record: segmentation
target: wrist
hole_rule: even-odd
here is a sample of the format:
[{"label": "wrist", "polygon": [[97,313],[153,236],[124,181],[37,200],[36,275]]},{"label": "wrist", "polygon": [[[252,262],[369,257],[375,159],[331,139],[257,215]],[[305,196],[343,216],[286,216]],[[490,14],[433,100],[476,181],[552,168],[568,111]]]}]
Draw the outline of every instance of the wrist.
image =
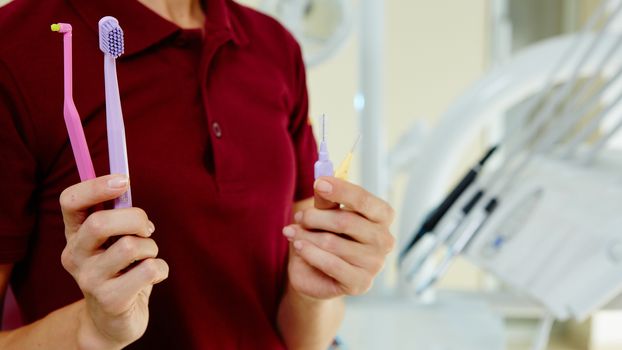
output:
[{"label": "wrist", "polygon": [[279,309],[277,320],[279,330],[287,348],[294,349],[327,349],[332,342],[343,318],[344,309],[345,305],[343,301],[343,297],[336,297],[328,299],[322,299],[314,298],[298,292],[288,281]]},{"label": "wrist", "polygon": [[78,327],[76,334],[77,338],[78,349],[83,350],[114,350],[121,349],[124,347],[116,343],[100,332],[88,312],[86,304],[84,300],[77,311]]},{"label": "wrist", "polygon": [[319,309],[333,305],[336,303],[343,303],[343,296],[326,299],[321,299],[312,297],[307,295],[300,292],[288,281],[283,299],[289,303],[298,305],[306,308]]}]

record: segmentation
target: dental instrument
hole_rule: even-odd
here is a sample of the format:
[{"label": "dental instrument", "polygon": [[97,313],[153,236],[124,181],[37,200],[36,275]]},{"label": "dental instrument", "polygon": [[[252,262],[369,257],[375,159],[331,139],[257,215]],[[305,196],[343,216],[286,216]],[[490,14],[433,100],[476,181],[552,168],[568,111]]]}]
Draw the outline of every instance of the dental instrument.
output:
[{"label": "dental instrument", "polygon": [[459,211],[455,212],[449,211],[444,219],[439,223],[437,228],[432,231],[425,233],[420,240],[422,245],[417,244],[412,251],[412,253],[407,253],[403,258],[402,265],[407,271],[405,276],[407,281],[413,281],[430,256],[452,237],[461,222],[461,218],[467,217],[484,194],[484,191],[479,190],[470,198],[468,202],[463,205]]},{"label": "dental instrument", "polygon": [[[106,115],[108,142],[110,169],[111,174],[124,174],[129,177],[129,169],[127,155],[124,125],[119,92],[116,69],[116,59],[124,52],[124,41],[123,32],[116,18],[107,16],[100,19],[99,24],[99,45],[100,49],[104,54],[104,66],[106,109]],[[131,191],[129,187],[127,191],[114,201],[114,208],[127,208],[132,206]]]},{"label": "dental instrument", "polygon": [[494,256],[507,243],[516,235],[525,224],[530,217],[543,196],[544,191],[542,188],[538,188],[530,192],[515,204],[503,220],[504,224],[502,229],[499,229],[499,232],[490,239],[489,242],[482,247],[482,255],[488,257]]},{"label": "dental instrument", "polygon": [[[455,230],[447,236],[450,237],[456,234],[463,227],[462,232],[450,246],[447,253],[431,274],[415,287],[416,294],[421,294],[437,281],[447,270],[455,257],[462,253],[499,206],[501,201],[502,195],[508,191],[514,183],[515,178],[521,174],[526,169],[536,153],[531,151],[519,164],[513,173],[509,174],[508,178],[496,194],[489,196],[489,200],[481,211],[476,211],[469,220],[468,213],[463,210],[463,215],[457,225],[453,226]],[[538,143],[534,148],[535,151],[542,148],[542,144],[554,145],[564,134],[556,134],[554,138],[540,139]],[[602,116],[607,114],[609,110],[620,101],[616,99],[602,114],[600,118],[596,118],[591,124],[597,125]],[[587,129],[592,128],[589,125]],[[478,196],[481,193],[477,192]]]},{"label": "dental instrument", "polygon": [[[577,79],[580,69],[585,63],[587,59],[599,42],[599,40],[595,40],[583,54],[579,62],[575,67],[572,74],[572,78],[566,83],[564,88],[555,97],[552,103],[549,100],[542,109],[537,113],[532,122],[528,127],[527,131],[523,133],[516,133],[518,139],[513,146],[511,140],[503,143],[500,147],[509,148],[507,157],[510,158],[520,151],[521,148],[529,144],[548,120],[548,116],[554,109],[573,90],[569,87],[574,85]],[[584,27],[580,36],[570,45],[565,53],[561,55],[555,70],[551,72],[546,81],[545,87],[540,94],[530,101],[528,106],[525,110],[525,117],[537,111],[540,104],[546,100],[547,92],[553,89],[558,72],[565,66],[566,61],[572,57],[575,51],[581,52],[578,47],[587,35],[597,23],[605,12],[607,5],[604,1],[590,18]],[[622,2],[608,18],[600,29],[601,34],[608,26],[614,17],[616,17],[622,8]],[[413,238],[409,244],[409,248],[403,250],[400,256],[402,260],[418,240],[417,238]],[[509,166],[509,162],[496,171],[496,175],[501,175],[505,167]],[[424,237],[423,228],[414,234],[414,237]],[[439,222],[445,215],[446,212],[439,212]],[[479,200],[479,198],[473,197],[472,199]],[[468,188],[473,182],[464,188]]]},{"label": "dental instrument", "polygon": [[57,23],[51,25],[51,30],[63,34],[64,72],[64,96],[63,111],[65,123],[74,157],[81,181],[92,179],[96,176],[79,114],[73,100],[72,63],[72,26],[67,23]]},{"label": "dental instrument", "polygon": [[421,294],[437,281],[448,269],[453,261],[468,245],[479,230],[483,227],[487,220],[498,207],[498,201],[493,199],[486,204],[483,212],[475,212],[475,214],[468,217],[472,218],[466,224],[462,234],[458,236],[454,244],[449,247],[446,255],[445,255],[436,269],[428,278],[423,280],[415,289],[416,294]]},{"label": "dental instrument", "polygon": [[326,117],[324,113],[321,117],[321,134],[322,136],[320,144],[319,153],[319,158],[314,165],[314,174],[315,180],[323,176],[334,176],[334,170],[333,165],[330,159],[328,149],[326,138]]},{"label": "dental instrument", "polygon": [[359,134],[356,140],[348,153],[335,172],[335,177],[343,180],[347,180],[348,174],[349,169],[352,161],[354,152],[361,138],[361,134]]},{"label": "dental instrument", "polygon": [[[550,116],[556,107],[571,94],[579,76],[581,69],[587,62],[594,49],[599,45],[602,39],[602,35],[599,35],[595,40],[591,42],[587,50],[584,51],[578,62],[574,67],[571,77],[563,86],[538,112],[535,116],[533,121],[528,127],[526,131],[517,137],[519,140],[513,149],[509,152],[508,157],[519,155],[521,149],[529,145],[538,135],[542,128],[549,129]],[[500,168],[496,170],[487,187],[492,188],[504,177],[504,173],[515,174],[522,169],[529,163],[531,152],[524,152],[525,159],[518,161],[514,159],[508,161]],[[542,145],[552,145],[564,135],[554,135],[554,137],[548,138],[541,138],[536,145],[529,149],[542,152],[548,150]],[[622,2],[620,2],[612,13],[605,21],[599,32],[602,34],[622,10]],[[593,25],[606,6],[605,1],[597,12],[590,20],[584,31],[585,32]],[[548,78],[547,88],[542,91],[547,91],[553,87],[555,73]],[[542,99],[547,93],[541,93],[536,100]],[[536,106],[540,103],[532,103]],[[561,63],[558,67],[562,67]]]},{"label": "dental instrument", "polygon": [[[450,246],[446,255],[433,273],[416,287],[416,292],[421,293],[434,283],[446,270],[450,265],[454,257],[461,253],[484,225],[488,219],[499,205],[501,194],[510,187],[516,177],[526,169],[536,152],[542,152],[562,138],[563,134],[538,139],[536,145],[527,149],[531,150],[520,155],[520,148],[528,146],[531,142],[536,141],[538,134],[544,130],[550,129],[550,115],[561,101],[568,98],[573,90],[571,87],[575,85],[579,72],[600,40],[600,35],[591,44],[580,59],[573,71],[571,78],[539,111],[525,133],[518,137],[519,141],[511,151],[513,155],[518,153],[518,159],[510,159],[499,168],[490,179],[488,185],[488,201],[484,206],[476,202],[485,197],[479,193],[484,191],[484,186],[480,183],[480,189],[472,198],[471,202],[475,201],[477,209],[466,212],[462,211],[457,219],[457,223],[451,225],[451,232],[444,234],[446,241],[462,231]],[[606,21],[601,30],[602,33],[616,15],[617,16],[622,8],[621,2],[614,12]],[[467,219],[471,211],[475,212],[474,219]],[[501,190],[493,191],[499,182],[501,182]],[[408,275],[413,275],[419,271],[415,270]],[[509,180],[502,182],[506,177],[507,172]],[[436,247],[445,242],[438,241]],[[433,251],[430,251],[424,259],[431,255]],[[419,264],[417,268],[423,265]]]},{"label": "dental instrument", "polygon": [[399,257],[399,263],[403,261],[405,256],[420,239],[427,233],[433,231],[442,218],[454,204],[457,200],[471,184],[475,181],[483,167],[490,157],[494,154],[498,147],[493,145],[485,154],[474,167],[470,169],[444,199],[438,207],[432,211],[421,226],[419,230],[412,239],[402,251]]}]

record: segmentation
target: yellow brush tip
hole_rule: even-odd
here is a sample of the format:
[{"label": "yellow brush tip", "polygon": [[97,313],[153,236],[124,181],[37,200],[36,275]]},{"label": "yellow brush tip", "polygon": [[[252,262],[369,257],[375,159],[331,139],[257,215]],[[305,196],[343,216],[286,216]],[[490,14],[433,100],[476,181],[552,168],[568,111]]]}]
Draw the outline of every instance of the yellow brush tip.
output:
[{"label": "yellow brush tip", "polygon": [[55,32],[61,31],[60,30],[60,24],[52,24],[51,26],[51,30]]}]

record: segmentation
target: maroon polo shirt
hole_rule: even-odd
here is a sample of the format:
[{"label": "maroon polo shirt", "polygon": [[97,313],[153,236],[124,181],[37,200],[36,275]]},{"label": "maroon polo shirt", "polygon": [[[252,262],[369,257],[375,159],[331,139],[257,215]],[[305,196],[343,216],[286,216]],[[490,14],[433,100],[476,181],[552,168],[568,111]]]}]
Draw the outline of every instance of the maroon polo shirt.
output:
[{"label": "maroon polo shirt", "polygon": [[297,42],[275,20],[228,0],[207,0],[204,4],[206,19],[204,30],[182,30],[134,0],[17,0],[0,9],[0,234],[0,263],[16,263],[11,282],[26,322],[31,322],[82,297],[75,282],[59,263],[65,241],[58,197],[63,189],[79,181],[62,114],[63,99],[62,36],[49,30],[51,23],[65,22],[73,24],[74,99],[81,116],[97,175],[109,173],[106,135],[102,52],[98,48],[97,21],[104,15],[116,16],[125,31],[126,51],[116,62],[124,115],[134,205],[145,210],[157,227],[153,237],[170,267],[170,278],[155,287],[150,302],[150,321],[145,336],[129,348],[144,349],[283,349],[276,323],[277,312],[285,281],[288,246],[280,231],[289,221],[292,202],[312,196],[312,164],[316,157],[315,143],[307,116],[308,105],[303,62]]}]

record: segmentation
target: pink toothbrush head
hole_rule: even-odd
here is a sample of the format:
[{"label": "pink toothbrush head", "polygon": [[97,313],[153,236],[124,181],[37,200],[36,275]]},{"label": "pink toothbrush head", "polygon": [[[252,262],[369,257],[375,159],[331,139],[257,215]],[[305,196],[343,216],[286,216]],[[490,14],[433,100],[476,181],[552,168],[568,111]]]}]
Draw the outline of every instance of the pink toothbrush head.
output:
[{"label": "pink toothbrush head", "polygon": [[[104,72],[106,107],[106,114],[110,171],[113,174],[124,174],[129,177],[129,170],[126,147],[125,131],[118,85],[116,69],[116,59],[124,52],[124,39],[122,30],[117,19],[113,17],[108,16],[102,18],[99,22],[99,44],[101,50],[104,54]],[[124,208],[132,206],[131,193],[129,189],[122,196],[116,199],[114,204],[115,208]]]},{"label": "pink toothbrush head", "polygon": [[51,30],[57,32],[64,34],[65,33],[71,33],[72,31],[72,27],[70,24],[66,23],[57,23],[51,25]]}]

